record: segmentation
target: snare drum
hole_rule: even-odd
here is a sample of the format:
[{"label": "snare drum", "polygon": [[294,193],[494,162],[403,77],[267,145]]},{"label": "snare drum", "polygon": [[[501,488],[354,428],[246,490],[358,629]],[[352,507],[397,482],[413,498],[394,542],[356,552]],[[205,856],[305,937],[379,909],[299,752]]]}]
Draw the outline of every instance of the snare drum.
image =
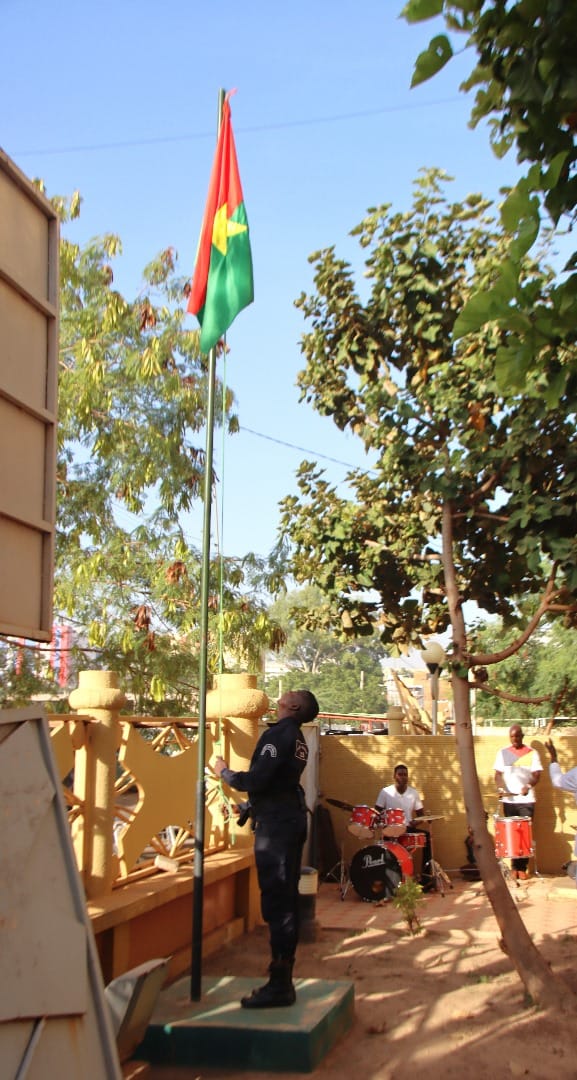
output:
[{"label": "snare drum", "polygon": [[382,832],[385,837],[399,837],[405,833],[407,829],[404,810],[399,808],[383,810],[381,814],[382,828]]},{"label": "snare drum", "polygon": [[526,858],[533,855],[532,820],[528,818],[511,816],[512,817],[495,817],[495,849],[497,858]]},{"label": "snare drum", "polygon": [[398,838],[398,842],[410,852],[426,846],[426,836],[424,832],[408,832]]},{"label": "snare drum", "polygon": [[360,839],[365,839],[372,838],[379,818],[378,812],[371,807],[366,805],[360,805],[353,808],[348,826],[348,830],[351,834]]}]

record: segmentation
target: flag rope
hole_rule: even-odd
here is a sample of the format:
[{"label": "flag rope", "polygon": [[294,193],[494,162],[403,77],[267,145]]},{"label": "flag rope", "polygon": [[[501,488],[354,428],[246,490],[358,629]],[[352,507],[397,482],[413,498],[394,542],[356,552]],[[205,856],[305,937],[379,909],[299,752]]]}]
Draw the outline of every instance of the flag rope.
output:
[{"label": "flag rope", "polygon": [[[222,676],[224,665],[224,518],[226,461],[226,408],[227,374],[226,337],[224,341],[221,410],[221,427],[222,437],[221,448],[220,497],[216,499],[216,520],[219,524],[218,547],[219,573],[218,644],[218,672]],[[225,792],[222,780],[218,778],[218,789],[226,821],[229,827],[230,839],[233,847],[237,839],[236,817],[232,810],[234,800]],[[215,742],[215,750],[224,757],[224,740],[222,704],[220,697]],[[219,683],[220,694],[222,694],[222,679]]]}]

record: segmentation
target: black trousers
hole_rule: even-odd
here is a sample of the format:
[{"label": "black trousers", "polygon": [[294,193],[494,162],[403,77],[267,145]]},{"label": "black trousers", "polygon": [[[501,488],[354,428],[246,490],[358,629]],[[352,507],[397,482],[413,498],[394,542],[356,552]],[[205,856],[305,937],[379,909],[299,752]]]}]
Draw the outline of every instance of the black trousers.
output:
[{"label": "black trousers", "polygon": [[273,957],[294,957],[299,935],[299,897],[298,888],[300,876],[302,853],[306,835],[306,815],[299,815],[292,819],[281,821],[255,821],[255,858],[261,898],[261,909],[263,918],[269,927],[270,945]]},{"label": "black trousers", "polygon": [[[506,802],[503,802],[504,817],[520,817],[533,819],[536,803],[519,803],[515,804]],[[516,870],[526,871],[529,864],[529,858],[525,857],[521,858],[513,858],[511,861],[511,868]]]}]

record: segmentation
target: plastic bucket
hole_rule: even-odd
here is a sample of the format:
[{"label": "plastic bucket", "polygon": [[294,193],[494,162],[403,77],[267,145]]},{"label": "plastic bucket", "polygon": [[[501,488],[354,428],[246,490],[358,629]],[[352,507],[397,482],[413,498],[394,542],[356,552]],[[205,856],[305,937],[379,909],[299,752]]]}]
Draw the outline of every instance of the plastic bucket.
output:
[{"label": "plastic bucket", "polygon": [[307,867],[301,867],[298,890],[299,894],[299,936],[301,940],[310,942],[316,940],[316,898],[318,891],[318,872],[315,868]]}]

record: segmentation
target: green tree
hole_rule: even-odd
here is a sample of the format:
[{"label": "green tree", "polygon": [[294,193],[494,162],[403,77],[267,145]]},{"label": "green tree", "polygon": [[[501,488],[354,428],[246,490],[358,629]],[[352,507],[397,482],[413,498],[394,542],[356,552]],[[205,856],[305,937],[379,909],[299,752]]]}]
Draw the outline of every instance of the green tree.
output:
[{"label": "green tree", "polygon": [[42,647],[14,640],[9,642],[0,642],[0,708],[18,708],[28,706],[33,695],[44,694],[47,698],[53,694],[56,698],[55,682],[48,665],[46,653],[42,651]]},{"label": "green tree", "polygon": [[[140,293],[131,301],[114,288],[113,260],[121,251],[119,237],[108,235],[81,246],[64,234],[60,251],[61,288],[55,611],[75,627],[75,665],[116,668],[138,711],[189,711],[196,707],[198,680],[200,554],[186,536],[186,514],[203,493],[207,366],[199,351],[199,334],[185,324],[186,281],[178,275],[177,254],[169,248],[145,268]],[[211,566],[210,667],[255,664],[262,651],[277,640],[263,600],[269,581],[264,562],[250,555],[240,559],[215,557]],[[53,200],[68,233],[81,208],[77,197]],[[228,432],[238,429],[232,391],[226,390],[224,410]],[[136,525],[126,526],[128,515],[136,515]]]},{"label": "green tree", "polygon": [[379,663],[368,648],[342,647],[341,653],[332,664],[323,665],[313,690],[322,706],[321,711],[349,716],[355,714],[384,715],[386,711],[386,692],[383,681],[383,673]]},{"label": "green tree", "polygon": [[386,710],[386,695],[380,661],[386,656],[386,650],[377,642],[351,643],[342,632],[336,633],[325,625],[330,622],[329,608],[320,590],[314,584],[300,590],[287,593],[272,604],[269,610],[270,617],[283,629],[285,641],[279,651],[277,663],[283,674],[268,677],[265,688],[272,700],[278,697],[280,690],[296,689],[304,685],[316,695],[322,712],[349,715],[356,713],[379,714]]},{"label": "green tree", "polygon": [[[197,709],[200,638],[200,554],[187,544],[182,532],[177,529],[158,535],[146,523],[127,533],[121,529],[109,530],[104,543],[85,548],[81,586],[76,569],[67,567],[65,551],[57,579],[57,595],[78,633],[76,665],[110,668],[119,671],[124,690],[132,697],[131,709],[144,713],[181,715]],[[278,630],[267,615],[265,601],[266,580],[261,561],[249,555],[243,559],[215,561],[211,567],[212,590],[209,599],[209,665],[211,670],[259,670],[262,651],[278,643]]]},{"label": "green tree", "polygon": [[[544,622],[520,650],[499,664],[495,675],[483,668],[474,670],[475,684],[479,691],[476,697],[476,714],[481,717],[502,718],[505,723],[509,718],[530,719],[538,717],[554,720],[557,715],[577,716],[577,673],[574,669],[575,632],[573,628],[565,626],[559,620],[551,623]],[[470,646],[473,651],[495,654],[515,641],[518,630],[507,628],[499,621],[474,627],[470,640]]]},{"label": "green tree", "polygon": [[556,713],[572,717],[577,716],[577,673],[574,660],[575,650],[575,633],[573,628],[566,626],[561,622],[555,622],[541,635],[535,660],[534,675],[535,684],[534,689],[543,694],[548,693],[551,699],[557,706]]},{"label": "green tree", "polygon": [[327,605],[320,590],[314,584],[300,590],[286,593],[278,598],[269,608],[270,615],[282,628],[285,640],[279,654],[279,661],[284,662],[290,667],[311,675],[316,675],[327,661],[333,663],[338,646],[334,634],[325,628],[327,613]]},{"label": "green tree", "polygon": [[[532,636],[519,651],[501,662],[496,668],[479,668],[472,671],[476,690],[475,713],[478,718],[493,718],[508,723],[511,718],[522,720],[544,715],[551,707],[551,693],[540,687],[537,672],[538,657],[541,653],[541,641],[546,632],[543,628],[538,628]],[[469,646],[472,651],[494,654],[514,643],[519,633],[519,628],[503,626],[502,619],[474,625],[469,636]]]},{"label": "green tree", "polygon": [[[530,940],[499,870],[484,818],[471,733],[469,671],[503,660],[523,647],[545,615],[563,611],[570,622],[577,611],[577,444],[575,440],[575,383],[571,379],[561,408],[550,393],[547,374],[532,372],[533,394],[503,397],[494,378],[494,362],[501,335],[490,325],[454,342],[454,321],[472,291],[490,287],[507,245],[480,195],[450,204],[444,195],[442,176],[433,172],[418,180],[412,208],[401,214],[384,207],[372,210],[354,232],[364,250],[369,294],[363,302],[356,291],[350,266],[329,249],[313,255],[315,292],[297,301],[311,327],[301,341],[307,368],[298,376],[303,396],[342,428],[356,433],[376,456],[370,473],[351,472],[349,481],[354,497],[347,500],[328,485],[316,465],[305,461],[299,471],[300,496],[284,498],[282,526],[293,545],[292,569],[296,582],[315,581],[329,601],[334,623],[351,630],[383,625],[382,642],[400,650],[450,626],[452,634],[450,662],[456,718],[456,736],[468,817],[478,846],[478,862],[507,950],[533,999],[571,1008],[574,1000],[551,976],[550,970]],[[519,614],[518,601],[528,595],[536,596],[535,613],[510,645],[495,654],[471,653],[463,609],[467,600],[512,624]],[[523,281],[531,282],[536,302],[547,297],[549,273],[524,260]]]},{"label": "green tree", "polygon": [[522,282],[521,263],[542,229],[542,214],[556,227],[574,224],[577,195],[577,71],[574,58],[577,45],[577,5],[561,0],[409,0],[402,13],[409,22],[417,22],[442,14],[450,34],[435,34],[426,50],[417,58],[412,86],[434,75],[455,55],[454,38],[464,34],[466,46],[476,53],[476,63],[460,89],[476,91],[470,126],[489,119],[492,147],[500,157],[515,145],[519,162],[528,163],[527,171],[505,200],[501,212],[502,224],[510,235],[510,244],[491,288],[475,290],[454,326],[456,337],[490,322],[500,329],[503,338],[496,356],[496,373],[502,392],[534,391],[534,382],[527,376],[532,369],[556,371],[554,383],[560,401],[573,374],[574,348],[577,331],[577,252],[573,252],[545,303],[537,302],[531,288]]},{"label": "green tree", "polygon": [[305,675],[297,669],[289,668],[284,674],[269,677],[264,688],[273,701],[283,692],[304,687],[314,693],[319,703],[320,712],[349,717],[355,715],[384,715],[386,711],[386,692],[383,685],[383,676],[379,666],[375,664],[365,650],[342,646],[332,661],[326,661],[315,674]]}]

